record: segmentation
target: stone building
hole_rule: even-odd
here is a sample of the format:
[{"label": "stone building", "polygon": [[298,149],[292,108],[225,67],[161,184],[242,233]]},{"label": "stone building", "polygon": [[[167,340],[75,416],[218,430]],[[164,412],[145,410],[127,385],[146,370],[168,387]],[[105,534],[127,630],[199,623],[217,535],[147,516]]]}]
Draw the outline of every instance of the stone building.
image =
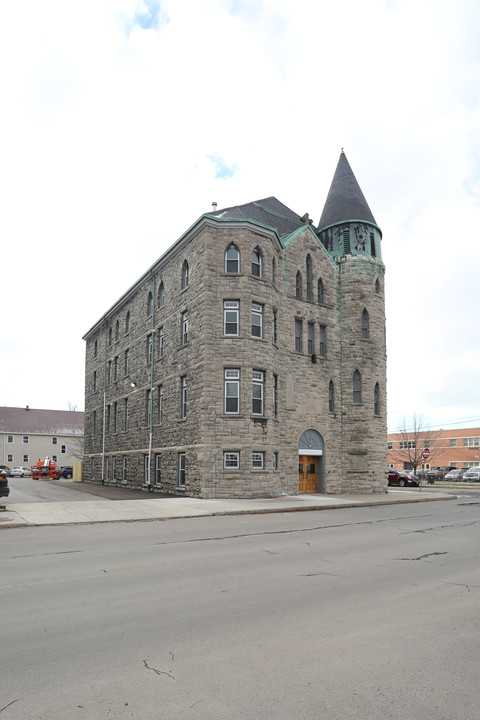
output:
[{"label": "stone building", "polygon": [[208,498],[273,496],[300,493],[369,493],[385,491],[387,462],[384,268],[381,258],[381,233],[342,150],[318,228],[305,214],[302,218],[273,197],[203,215],[86,333],[86,384],[84,480]]}]

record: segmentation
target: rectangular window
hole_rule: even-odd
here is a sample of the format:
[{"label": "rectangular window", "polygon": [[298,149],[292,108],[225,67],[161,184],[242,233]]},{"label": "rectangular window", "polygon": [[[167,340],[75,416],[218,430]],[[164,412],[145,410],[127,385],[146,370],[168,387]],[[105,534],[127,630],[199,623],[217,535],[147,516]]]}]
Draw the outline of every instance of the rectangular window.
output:
[{"label": "rectangular window", "polygon": [[146,363],[150,365],[152,361],[153,339],[153,337],[151,333],[147,335],[146,348]]},{"label": "rectangular window", "polygon": [[93,391],[96,392],[97,390],[97,371],[95,370],[93,374]]},{"label": "rectangular window", "polygon": [[389,441],[387,444],[387,448],[390,450],[393,449],[393,442]]},{"label": "rectangular window", "polygon": [[273,393],[273,416],[275,419],[278,415],[278,375],[274,374],[273,375],[273,389],[272,387]]},{"label": "rectangular window", "polygon": [[183,488],[185,487],[186,475],[186,453],[178,453],[178,487]]},{"label": "rectangular window", "polygon": [[22,462],[25,464],[28,464],[29,462],[29,455],[27,454],[23,454],[22,458]]},{"label": "rectangular window", "polygon": [[272,342],[277,345],[277,312],[273,310],[272,317]]},{"label": "rectangular window", "polygon": [[181,402],[180,415],[182,419],[185,419],[187,415],[187,380],[186,376],[181,376]]},{"label": "rectangular window", "polygon": [[182,345],[186,345],[188,341],[188,311],[184,311],[181,315],[181,335]]},{"label": "rectangular window", "polygon": [[105,463],[105,477],[107,480],[109,476],[110,466],[110,459],[111,458],[107,457]]},{"label": "rectangular window", "polygon": [[115,481],[116,479],[116,457],[115,455],[112,459],[112,473],[111,478],[112,476],[112,481]]},{"label": "rectangular window", "polygon": [[114,380],[115,382],[118,381],[118,368],[119,366],[118,361],[118,357],[117,355],[114,359]]},{"label": "rectangular window", "polygon": [[463,438],[463,446],[466,447],[476,447],[480,445],[480,437],[470,437],[468,438]]},{"label": "rectangular window", "polygon": [[57,445],[58,443],[58,438],[54,436],[51,441],[52,441],[52,445]]},{"label": "rectangular window", "polygon": [[278,470],[278,457],[279,455],[277,451],[273,452],[273,470]]},{"label": "rectangular window", "polygon": [[264,371],[253,370],[253,377],[252,400],[252,414],[257,415],[264,415]]},{"label": "rectangular window", "polygon": [[158,354],[159,358],[162,358],[164,354],[164,328],[165,327],[161,326],[158,331]]},{"label": "rectangular window", "polygon": [[455,439],[450,439],[450,447],[457,447],[457,440]]},{"label": "rectangular window", "polygon": [[111,408],[111,407],[112,406],[108,405],[106,411],[107,409],[106,426],[108,432],[110,429]]},{"label": "rectangular window", "polygon": [[315,354],[314,353],[314,325],[312,322],[308,322],[308,335],[307,344],[308,346],[307,351],[309,355]]},{"label": "rectangular window", "polygon": [[92,422],[92,434],[94,438],[96,435],[96,421],[97,415],[96,411],[93,411]]},{"label": "rectangular window", "polygon": [[122,460],[122,482],[125,483],[127,482],[127,457],[123,455]]},{"label": "rectangular window", "polygon": [[113,408],[113,432],[117,434],[118,426],[118,403],[114,401]]},{"label": "rectangular window", "polygon": [[252,336],[262,338],[263,336],[263,305],[255,303],[252,303]]},{"label": "rectangular window", "polygon": [[161,455],[156,453],[155,458],[155,485],[160,485],[161,483]]},{"label": "rectangular window", "polygon": [[95,477],[95,458],[91,458],[91,479],[93,480]]},{"label": "rectangular window", "polygon": [[322,357],[326,357],[326,348],[327,340],[326,336],[327,330],[325,325],[320,325],[320,334],[319,355]]},{"label": "rectangular window", "polygon": [[13,444],[14,440],[14,436],[12,435],[8,435],[7,438],[7,443],[9,444]]},{"label": "rectangular window", "polygon": [[224,412],[227,414],[238,414],[239,412],[240,376],[240,370],[228,368],[224,370]]},{"label": "rectangular window", "polygon": [[112,379],[112,363],[110,360],[107,365],[107,383],[110,384]]},{"label": "rectangular window", "polygon": [[128,432],[129,422],[129,413],[128,398],[125,398],[124,403],[124,430]]},{"label": "rectangular window", "polygon": [[149,462],[149,455],[147,454],[145,455],[144,456],[144,484],[149,485],[150,483],[150,474],[149,469],[150,471]]},{"label": "rectangular window", "polygon": [[12,454],[7,454],[7,463],[13,463],[14,461],[14,455]]},{"label": "rectangular window", "polygon": [[265,469],[264,468],[264,452],[253,452],[252,455],[252,469],[261,470]]},{"label": "rectangular window", "polygon": [[28,435],[24,435],[22,439],[22,443],[24,444],[28,444],[29,442],[29,437]]},{"label": "rectangular window", "polygon": [[235,451],[224,451],[223,456],[223,466],[225,470],[239,469],[239,461],[240,453]]},{"label": "rectangular window", "polygon": [[[56,462],[58,462],[58,456],[55,454],[53,454],[51,458],[53,460]],[[23,456],[26,457],[28,456]]]},{"label": "rectangular window", "polygon": [[125,367],[125,375],[128,375],[129,373],[129,365],[130,355],[130,351],[131,350],[127,349],[125,351],[124,363]]},{"label": "rectangular window", "polygon": [[239,335],[239,301],[224,301],[223,305],[224,307],[224,335],[237,336]]},{"label": "rectangular window", "polygon": [[66,454],[66,445],[61,445],[61,454]]},{"label": "rectangular window", "polygon": [[302,319],[295,319],[295,352],[302,352]]},{"label": "rectangular window", "polygon": [[158,386],[158,410],[157,419],[158,423],[162,423],[163,419],[163,385],[159,385],[161,386]]},{"label": "rectangular window", "polygon": [[399,445],[400,449],[412,449],[416,448],[416,441],[400,441]]}]

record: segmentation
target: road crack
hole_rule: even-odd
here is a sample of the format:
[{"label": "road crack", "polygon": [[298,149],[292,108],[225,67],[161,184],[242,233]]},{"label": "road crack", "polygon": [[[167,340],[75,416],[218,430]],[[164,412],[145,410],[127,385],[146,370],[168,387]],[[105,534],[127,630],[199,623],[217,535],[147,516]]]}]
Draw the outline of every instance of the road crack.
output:
[{"label": "road crack", "polygon": [[[174,680],[175,680],[175,678],[170,672],[159,670],[155,668],[148,665],[146,660],[143,660],[144,665],[146,669],[152,670],[154,672],[158,675],[165,675],[170,678]],[[171,652],[172,660],[174,656]]]}]

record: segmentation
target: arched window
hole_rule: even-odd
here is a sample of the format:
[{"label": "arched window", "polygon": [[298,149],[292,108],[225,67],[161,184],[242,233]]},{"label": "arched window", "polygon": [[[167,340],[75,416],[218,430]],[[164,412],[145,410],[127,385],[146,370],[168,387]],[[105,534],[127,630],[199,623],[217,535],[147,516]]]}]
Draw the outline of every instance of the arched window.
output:
[{"label": "arched window", "polygon": [[240,253],[238,248],[232,243],[225,251],[224,268],[225,273],[240,273]]},{"label": "arched window", "polygon": [[251,261],[251,271],[252,275],[259,277],[263,277],[263,257],[260,250],[257,246],[252,252]]},{"label": "arched window", "polygon": [[378,381],[375,385],[374,392],[374,415],[380,415],[380,395],[379,384]]},{"label": "arched window", "polygon": [[377,278],[375,282],[375,293],[378,294],[380,293],[380,282],[378,278]]},{"label": "arched window", "polygon": [[189,280],[189,268],[187,260],[185,260],[182,267],[181,288],[184,289],[188,286]]},{"label": "arched window", "polygon": [[364,309],[362,313],[362,319],[361,334],[362,338],[367,339],[369,338],[369,315],[366,309]]},{"label": "arched window", "polygon": [[130,331],[130,312],[127,312],[125,322],[125,332],[127,335]]},{"label": "arched window", "polygon": [[164,284],[162,280],[159,287],[158,296],[158,304],[161,309],[164,305],[165,301],[165,293]]},{"label": "arched window", "polygon": [[319,279],[318,281],[317,292],[318,305],[323,305],[323,296],[324,298],[323,284],[322,279]]},{"label": "arched window", "polygon": [[353,374],[353,404],[361,404],[362,400],[362,384],[360,371],[356,370]]},{"label": "arched window", "polygon": [[296,297],[301,299],[302,295],[302,277],[300,271],[298,271],[296,275]]},{"label": "arched window", "polygon": [[307,255],[306,262],[306,298],[311,301],[313,299],[312,278],[312,263],[310,255]]},{"label": "arched window", "polygon": [[119,339],[119,320],[117,319],[115,327],[115,340],[118,341]]},{"label": "arched window", "polygon": [[147,302],[147,316],[151,316],[153,312],[153,296],[151,290],[148,295]]},{"label": "arched window", "polygon": [[333,381],[329,381],[329,410],[330,412],[334,412],[334,388]]}]

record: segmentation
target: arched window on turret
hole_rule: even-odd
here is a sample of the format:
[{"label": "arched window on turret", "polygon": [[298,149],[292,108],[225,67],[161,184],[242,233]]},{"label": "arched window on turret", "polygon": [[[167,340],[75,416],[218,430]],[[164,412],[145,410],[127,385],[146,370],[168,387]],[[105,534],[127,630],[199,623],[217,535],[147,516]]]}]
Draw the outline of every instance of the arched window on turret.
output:
[{"label": "arched window on turret", "polygon": [[151,290],[148,295],[147,302],[147,316],[151,316],[153,312],[153,296]]},{"label": "arched window on turret", "polygon": [[380,294],[380,282],[378,278],[376,278],[375,283],[375,292],[376,294]]},{"label": "arched window on turret", "polygon": [[369,338],[369,315],[366,309],[364,309],[362,313],[362,319],[361,334],[362,338],[367,339]]},{"label": "arched window on turret", "polygon": [[361,375],[359,371],[355,370],[353,374],[353,404],[361,404],[362,400],[362,384]]},{"label": "arched window on turret", "polygon": [[238,274],[240,271],[240,252],[236,245],[235,246],[232,242],[228,247],[225,252],[225,262],[224,269],[225,273],[234,274]]},{"label": "arched window on turret", "polygon": [[334,381],[330,380],[329,385],[329,392],[328,396],[329,410],[330,412],[334,412],[334,406],[335,408],[334,401],[334,387],[333,382]]},{"label": "arched window on turret", "polygon": [[300,271],[298,271],[296,275],[296,297],[301,299],[302,295],[302,277]]},{"label": "arched window on turret", "polygon": [[160,284],[158,294],[158,304],[161,309],[164,306],[165,300],[165,290],[163,281],[161,281]]},{"label": "arched window on turret", "polygon": [[322,278],[318,280],[317,291],[317,297],[318,303],[319,305],[323,305],[324,298],[324,294]]},{"label": "arched window on turret", "polygon": [[312,286],[313,282],[312,275],[312,263],[310,255],[307,255],[306,262],[306,299],[312,301],[313,299],[313,290]]},{"label": "arched window on turret", "polygon": [[184,289],[188,286],[189,280],[189,266],[187,260],[185,260],[182,267],[181,286],[182,289]]},{"label": "arched window on turret", "polygon": [[374,392],[374,415],[378,416],[379,414],[380,416],[380,393],[379,384],[378,381],[375,385]]},{"label": "arched window on turret", "polygon": [[251,271],[252,275],[259,277],[263,277],[263,257],[260,250],[257,246],[252,252],[251,261]]},{"label": "arched window on turret", "polygon": [[350,230],[351,229],[347,228],[343,230],[343,253],[344,255],[351,254],[350,237]]}]

